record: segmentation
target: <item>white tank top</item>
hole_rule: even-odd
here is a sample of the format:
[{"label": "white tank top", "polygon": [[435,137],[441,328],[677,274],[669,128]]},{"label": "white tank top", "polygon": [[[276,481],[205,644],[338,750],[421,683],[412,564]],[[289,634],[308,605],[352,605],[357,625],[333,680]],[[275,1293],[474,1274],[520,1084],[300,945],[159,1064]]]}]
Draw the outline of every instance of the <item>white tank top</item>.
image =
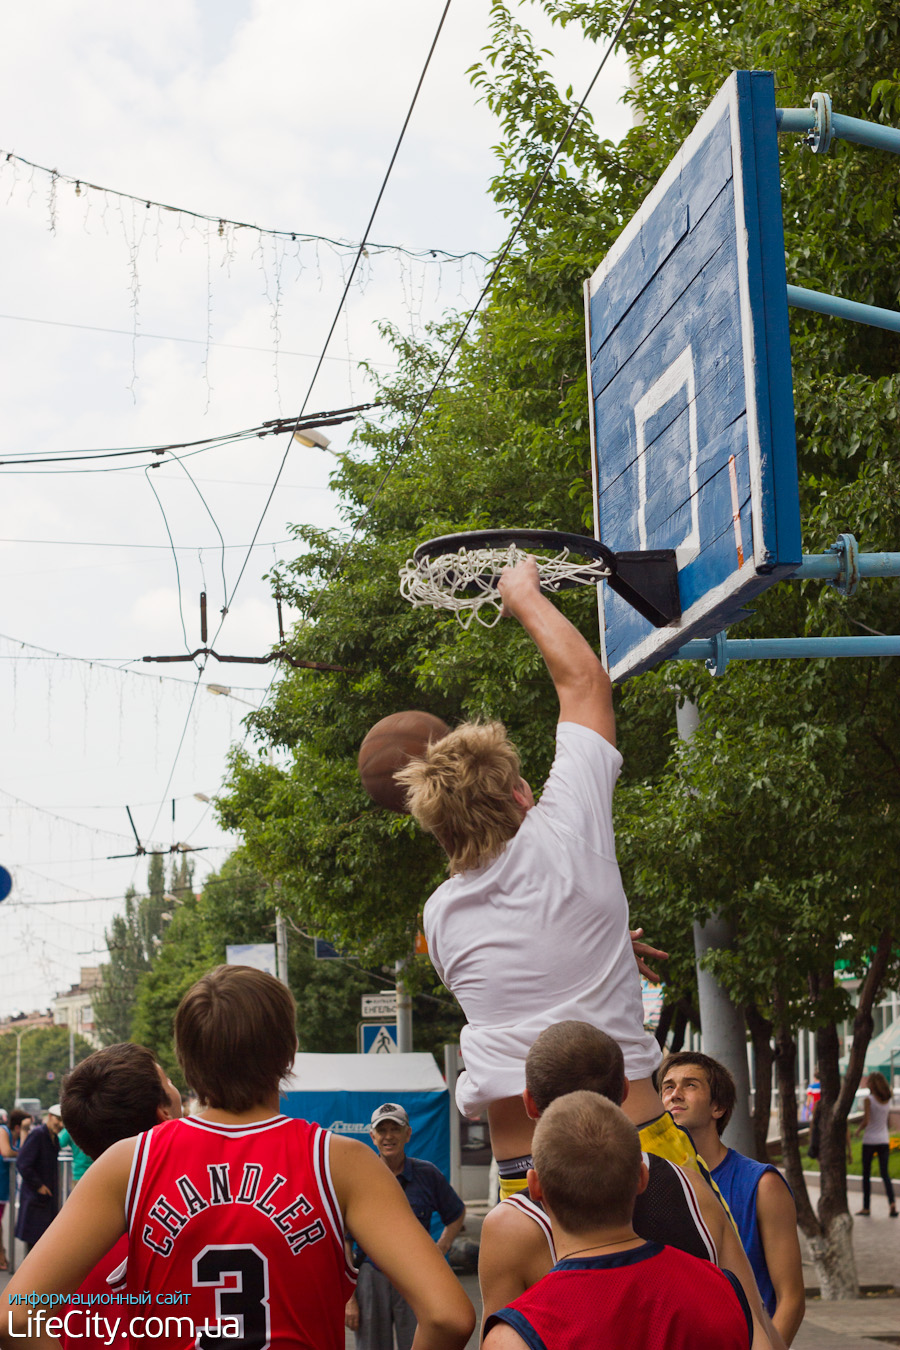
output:
[{"label": "white tank top", "polygon": [[869,1109],[869,1121],[864,1132],[862,1143],[872,1145],[889,1143],[888,1123],[889,1113],[891,1109],[891,1101],[882,1102],[871,1092],[868,1099]]}]

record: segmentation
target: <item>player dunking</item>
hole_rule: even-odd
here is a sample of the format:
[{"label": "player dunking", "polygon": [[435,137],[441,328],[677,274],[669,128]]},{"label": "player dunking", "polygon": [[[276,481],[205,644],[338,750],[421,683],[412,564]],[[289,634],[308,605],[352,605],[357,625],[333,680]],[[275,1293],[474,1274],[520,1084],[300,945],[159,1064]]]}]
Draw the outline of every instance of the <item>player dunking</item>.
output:
[{"label": "player dunking", "polygon": [[520,773],[518,757],[501,724],[464,724],[431,745],[395,777],[407,787],[409,810],[449,855],[451,876],[425,904],[424,923],[429,952],[439,976],[457,997],[468,1019],[460,1038],[466,1069],[457,1086],[457,1103],[465,1116],[487,1111],[504,1196],[522,1187],[529,1166],[533,1125],[522,1103],[527,1052],[541,1030],[569,1018],[602,1027],[621,1045],[631,1086],[630,1115],[643,1126],[642,1147],[683,1164],[693,1153],[688,1139],[664,1112],[651,1078],[661,1056],[656,1040],[644,1030],[640,983],[630,941],[628,907],[615,857],[611,802],[622,759],[615,746],[615,725],[610,680],[586,640],[540,590],[536,563],[531,558],[503,571],[499,585],[506,615],[515,617],[536,644],[547,666],[559,700],[556,758],[538,805]]},{"label": "player dunking", "polygon": [[[27,1330],[31,1294],[69,1293],[128,1227],[128,1292],[151,1294],[152,1313],[171,1317],[164,1338],[168,1350],[227,1344],[235,1350],[264,1350],[268,1346],[344,1350],[343,1313],[353,1284],[343,1248],[344,1221],[412,1306],[419,1324],[417,1350],[461,1350],[474,1324],[474,1310],[388,1170],[367,1146],[279,1114],[279,1083],[291,1067],[296,1050],[295,1007],[289,991],[271,976],[248,968],[224,966],[203,977],[184,997],[175,1019],[176,1052],[186,1077],[203,1104],[198,1116],[172,1121],[109,1148],[87,1173],[50,1229],[9,1285],[7,1296],[24,1296],[0,1321],[0,1344],[11,1347]],[[31,1345],[59,1345],[44,1329],[29,1339]]]}]

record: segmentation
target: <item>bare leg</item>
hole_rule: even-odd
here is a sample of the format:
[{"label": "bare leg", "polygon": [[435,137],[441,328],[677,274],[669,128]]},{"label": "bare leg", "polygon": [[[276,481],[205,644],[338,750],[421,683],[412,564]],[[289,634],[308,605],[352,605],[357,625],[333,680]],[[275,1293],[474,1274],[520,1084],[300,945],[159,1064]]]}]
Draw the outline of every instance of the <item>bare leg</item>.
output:
[{"label": "bare leg", "polygon": [[488,1118],[493,1156],[497,1161],[530,1155],[535,1122],[528,1117],[522,1097],[517,1096],[493,1101],[488,1108]]}]

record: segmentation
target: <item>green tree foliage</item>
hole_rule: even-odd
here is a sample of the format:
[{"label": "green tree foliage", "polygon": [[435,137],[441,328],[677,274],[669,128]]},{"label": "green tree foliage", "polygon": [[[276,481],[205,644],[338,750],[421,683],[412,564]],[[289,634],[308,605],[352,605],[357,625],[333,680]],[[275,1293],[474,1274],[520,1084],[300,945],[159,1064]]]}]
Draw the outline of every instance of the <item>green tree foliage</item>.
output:
[{"label": "green tree foliage", "polygon": [[[551,746],[556,703],[534,649],[515,626],[462,630],[452,618],[409,609],[397,594],[396,569],[420,539],[493,524],[590,529],[591,499],[581,283],[595,268],[733,68],[774,70],[779,105],[805,107],[813,90],[827,90],[841,113],[877,121],[900,117],[900,16],[886,0],[742,0],[742,4],[640,0],[621,41],[634,74],[630,98],[640,122],[615,146],[583,115],[549,177],[480,320],[407,441],[404,430],[418,413],[457,325],[451,319],[420,344],[394,334],[400,372],[380,384],[381,416],[364,427],[333,479],[345,502],[346,530],[330,534],[298,526],[299,557],[277,580],[303,617],[292,639],[298,656],[343,664],[348,673],[292,672],[252,723],[261,752],[235,751],[221,821],[243,834],[247,855],[265,875],[282,879],[284,904],[297,919],[376,961],[406,955],[423,897],[444,872],[441,856],[405,819],[380,812],[364,796],[355,773],[355,751],[372,722],[400,708],[424,707],[448,719],[501,716],[521,748],[526,775],[540,783]],[[692,663],[671,664],[627,684],[618,695],[619,740],[627,757],[617,805],[619,850],[636,918],[672,950],[669,978],[675,998],[692,997],[692,921],[715,911],[734,917],[739,944],[716,958],[718,975],[747,1008],[760,1049],[774,1041],[781,1079],[786,1152],[804,1228],[822,1252],[840,1253],[825,1278],[848,1290],[843,1135],[879,990],[897,974],[900,753],[896,660],[735,664],[720,681]],[[815,553],[849,530],[867,551],[897,549],[900,538],[900,467],[896,433],[900,338],[793,310],[791,328],[804,549]],[[900,289],[897,158],[837,141],[828,156],[814,156],[793,137],[780,140],[788,282],[896,309]],[[492,42],[471,75],[501,129],[493,197],[512,220],[528,201],[576,104],[573,91],[558,92],[513,8],[494,0]],[[819,584],[781,585],[763,597],[741,633],[778,636],[896,631],[897,581],[867,583],[851,598]],[[795,1030],[816,1027],[823,1087],[822,1200],[814,1216],[800,1174],[791,1088]],[[620,17],[619,0],[544,0],[541,7],[560,25],[578,24],[600,50]],[[675,740],[674,706],[684,696],[700,702],[702,725],[688,748]],[[587,635],[597,634],[592,596],[577,593],[559,601]],[[856,1022],[850,1069],[840,1083],[836,1023],[849,1014]],[[833,974],[838,958],[861,980],[857,1012]],[[264,762],[268,744],[287,752],[284,770]]]},{"label": "green tree foliage", "polygon": [[[58,1101],[62,1079],[69,1067],[69,1033],[67,1028],[55,1026],[30,1030],[21,1035],[20,1046],[21,1059],[19,1096],[39,1098],[44,1109]],[[8,1111],[12,1108],[16,1095],[16,1057],[17,1035],[11,1032],[0,1037],[0,1101]],[[79,1062],[92,1052],[92,1047],[83,1037],[76,1035],[74,1040],[75,1062]],[[48,1079],[47,1074],[52,1073],[54,1078]]]},{"label": "green tree foliage", "polygon": [[[103,984],[92,999],[98,1034],[108,1044],[131,1039],[137,984],[142,973],[149,971],[157,956],[162,933],[171,916],[171,898],[166,899],[164,862],[161,855],[156,854],[151,857],[148,869],[148,895],[139,898],[132,887],[126,892],[124,915],[115,915],[105,935],[110,959],[102,968]],[[183,856],[173,869],[173,889],[179,865],[184,873],[180,880],[189,887],[191,879]]]},{"label": "green tree foliage", "polygon": [[[174,1053],[173,1038],[174,1016],[181,998],[200,976],[226,960],[226,945],[274,942],[277,893],[240,852],[231,856],[219,871],[206,878],[201,896],[187,895],[178,906],[162,941],[157,961],[139,978],[132,1039],[153,1049],[175,1082],[185,1087]],[[297,1030],[300,1050],[315,1052],[354,1052],[357,1047],[357,1024],[360,1020],[361,994],[392,986],[392,976],[360,969],[357,962],[340,959],[315,959],[310,938],[289,924],[288,941],[289,983],[297,1003]],[[422,1048],[439,1049],[443,1041],[457,1038],[460,1020],[452,1002],[421,997],[415,1000],[414,1021],[419,1029]]]}]

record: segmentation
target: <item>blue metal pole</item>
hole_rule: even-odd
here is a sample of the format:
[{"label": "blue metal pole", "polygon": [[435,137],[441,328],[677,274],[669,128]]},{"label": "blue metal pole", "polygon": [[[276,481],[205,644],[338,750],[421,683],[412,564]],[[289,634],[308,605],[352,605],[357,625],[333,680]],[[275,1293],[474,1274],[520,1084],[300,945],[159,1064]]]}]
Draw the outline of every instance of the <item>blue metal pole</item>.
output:
[{"label": "blue metal pole", "polygon": [[[900,634],[880,637],[842,637],[759,639],[725,639],[722,645],[726,661],[738,660],[810,658],[900,656]],[[673,659],[697,659],[717,662],[719,644],[716,638],[692,640],[680,648]]]},{"label": "blue metal pole", "polygon": [[792,133],[796,134],[810,131],[816,126],[816,114],[814,108],[776,108],[776,123],[778,132],[782,134]]},{"label": "blue metal pole", "polygon": [[831,295],[791,285],[787,285],[788,304],[795,307],[841,318],[891,331],[900,332],[900,312],[851,301]]},{"label": "blue metal pole", "polygon": [[[844,115],[833,113],[831,117],[831,131],[833,136],[851,142],[900,154],[900,130]],[[818,121],[814,108],[802,109],[776,109],[776,121],[780,133],[802,133],[814,130]]]},{"label": "blue metal pole", "polygon": [[[800,566],[791,576],[790,580],[824,579],[835,580],[842,576],[844,567],[841,556],[835,552],[813,555],[804,555]],[[857,563],[858,576],[862,578],[887,578],[900,576],[900,553],[858,554]]]}]

